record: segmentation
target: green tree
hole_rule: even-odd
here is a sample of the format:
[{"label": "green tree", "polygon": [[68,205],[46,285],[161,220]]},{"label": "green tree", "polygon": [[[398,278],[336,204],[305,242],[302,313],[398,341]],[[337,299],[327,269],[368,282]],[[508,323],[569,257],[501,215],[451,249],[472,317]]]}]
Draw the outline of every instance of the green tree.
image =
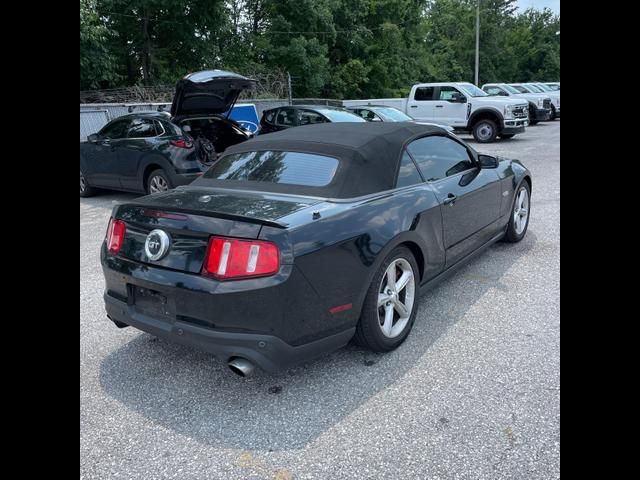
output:
[{"label": "green tree", "polygon": [[[81,5],[81,88],[144,84],[171,84],[186,73],[207,68],[225,68],[253,75],[289,71],[293,79],[293,95],[299,97],[324,96],[337,97],[391,97],[405,95],[413,83],[428,81],[473,81],[475,58],[475,12],[477,0],[82,0]],[[480,63],[480,82],[558,79],[560,69],[559,18],[549,10],[530,10],[518,15],[515,0],[481,0]]]},{"label": "green tree", "polygon": [[107,27],[97,14],[95,0],[80,0],[80,90],[89,89],[106,88],[116,84],[122,79],[118,74],[118,57],[110,50],[110,43],[115,33]]}]

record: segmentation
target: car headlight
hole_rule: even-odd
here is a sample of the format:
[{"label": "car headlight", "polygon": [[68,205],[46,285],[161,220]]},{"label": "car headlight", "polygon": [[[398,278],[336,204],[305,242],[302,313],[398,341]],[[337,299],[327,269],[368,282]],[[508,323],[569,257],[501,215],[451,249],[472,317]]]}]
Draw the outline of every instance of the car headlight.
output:
[{"label": "car headlight", "polygon": [[504,109],[504,114],[505,118],[511,118],[512,116],[512,112],[513,106],[511,105],[506,105]]}]

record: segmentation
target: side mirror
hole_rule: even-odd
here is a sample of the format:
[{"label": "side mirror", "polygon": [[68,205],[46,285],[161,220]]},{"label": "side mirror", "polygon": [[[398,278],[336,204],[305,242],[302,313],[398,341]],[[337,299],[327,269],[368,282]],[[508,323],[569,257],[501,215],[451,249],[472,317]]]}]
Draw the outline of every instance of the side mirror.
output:
[{"label": "side mirror", "polygon": [[98,134],[94,133],[95,134],[92,134],[87,137],[87,141],[94,143],[98,141],[99,137],[98,138]]},{"label": "side mirror", "polygon": [[497,168],[498,166],[498,159],[495,157],[487,155],[481,154],[477,156],[479,161],[481,169],[490,168]]},{"label": "side mirror", "polygon": [[187,133],[191,132],[191,129],[190,125],[184,125],[183,127],[182,125],[182,130]]},{"label": "side mirror", "polygon": [[450,101],[456,103],[466,103],[466,97],[462,94],[458,92],[454,92],[456,93],[453,93],[451,98]]},{"label": "side mirror", "polygon": [[502,96],[508,96],[508,93],[503,91],[500,91],[499,95]]}]

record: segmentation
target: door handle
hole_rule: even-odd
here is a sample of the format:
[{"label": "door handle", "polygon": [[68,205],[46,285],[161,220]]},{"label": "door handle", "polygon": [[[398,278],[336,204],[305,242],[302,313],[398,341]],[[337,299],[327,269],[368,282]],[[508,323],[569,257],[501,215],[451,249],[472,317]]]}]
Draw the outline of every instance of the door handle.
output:
[{"label": "door handle", "polygon": [[446,205],[454,205],[455,201],[457,200],[457,196],[451,193],[449,193],[447,197],[443,200],[443,204]]},{"label": "door handle", "polygon": [[439,108],[443,108],[443,105],[437,105],[434,107]]},{"label": "door handle", "polygon": [[411,105],[410,108],[417,108],[417,105]]}]

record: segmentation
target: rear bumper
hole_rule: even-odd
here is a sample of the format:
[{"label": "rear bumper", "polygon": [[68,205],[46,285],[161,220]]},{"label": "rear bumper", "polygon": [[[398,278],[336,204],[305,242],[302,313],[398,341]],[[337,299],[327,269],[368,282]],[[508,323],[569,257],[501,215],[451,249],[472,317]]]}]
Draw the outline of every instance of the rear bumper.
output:
[{"label": "rear bumper", "polygon": [[226,363],[231,357],[244,357],[267,372],[274,373],[291,365],[306,361],[346,345],[356,332],[354,328],[299,346],[292,346],[277,337],[270,335],[216,331],[208,328],[200,327],[178,320],[171,322],[140,313],[128,304],[105,293],[104,297],[107,314],[110,319],[126,324],[161,338],[211,353]]},{"label": "rear bumper", "polygon": [[354,309],[331,315],[328,311],[329,307],[317,294],[299,270],[294,265],[282,265],[279,273],[274,276],[230,282],[220,282],[204,276],[160,267],[106,254],[106,245],[102,243],[101,258],[105,282],[105,307],[109,318],[160,337],[212,353],[225,362],[231,357],[238,356],[246,358],[270,373],[308,360],[346,345],[353,335],[359,313]]}]

